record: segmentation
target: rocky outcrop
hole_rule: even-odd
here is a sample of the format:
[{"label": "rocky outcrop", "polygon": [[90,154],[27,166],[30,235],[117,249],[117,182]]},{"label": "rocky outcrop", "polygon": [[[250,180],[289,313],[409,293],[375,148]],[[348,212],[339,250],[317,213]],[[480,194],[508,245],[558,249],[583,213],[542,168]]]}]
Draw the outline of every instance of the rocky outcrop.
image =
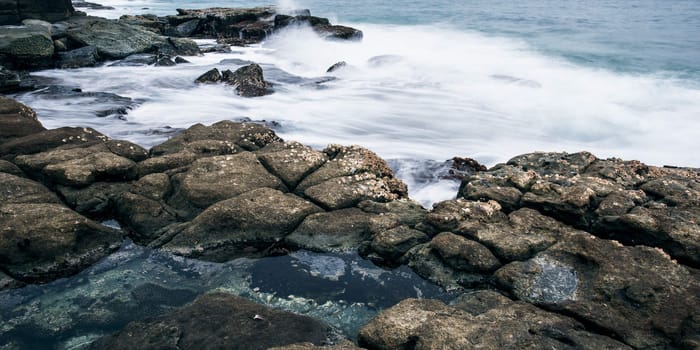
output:
[{"label": "rocky outcrop", "polygon": [[183,308],[148,321],[130,323],[121,331],[113,335],[105,337],[90,345],[90,349],[151,349],[174,348],[205,348],[210,349],[219,348],[249,350],[270,348],[304,342],[320,345],[329,337],[329,326],[311,318],[269,308],[236,296],[220,293],[212,293],[200,297],[191,304]]},{"label": "rocky outcrop", "polygon": [[645,245],[662,248],[674,258],[696,267],[700,266],[700,228],[698,224],[700,196],[700,172],[696,169],[662,168],[650,166],[634,161],[629,162],[616,159],[602,160],[586,152],[573,154],[557,153],[538,153],[519,156],[486,172],[478,173],[464,181],[460,190],[460,197],[477,200],[488,199],[497,201],[508,211],[522,207],[533,208],[560,221],[605,238],[618,240],[624,244]]},{"label": "rocky outcrop", "polygon": [[461,301],[453,307],[434,300],[407,299],[381,313],[362,328],[358,335],[359,344],[370,349],[415,349],[419,350],[436,349],[540,349],[544,348],[567,349],[632,349],[626,345],[608,337],[588,332],[584,325],[571,318],[542,310],[524,302],[515,302],[494,292],[483,291],[463,296]]}]

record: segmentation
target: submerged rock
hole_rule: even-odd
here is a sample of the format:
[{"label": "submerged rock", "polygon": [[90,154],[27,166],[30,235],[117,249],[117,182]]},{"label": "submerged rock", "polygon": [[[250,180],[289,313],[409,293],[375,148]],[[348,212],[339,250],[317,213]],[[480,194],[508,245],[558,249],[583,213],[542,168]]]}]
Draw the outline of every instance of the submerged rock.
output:
[{"label": "submerged rock", "polygon": [[129,323],[121,332],[105,337],[90,345],[90,349],[99,349],[170,348],[205,348],[209,349],[220,348],[248,350],[261,349],[303,342],[309,342],[319,345],[325,341],[329,334],[329,326],[311,318],[269,308],[236,296],[222,293],[213,293],[202,296],[186,307],[156,318],[150,321]]}]

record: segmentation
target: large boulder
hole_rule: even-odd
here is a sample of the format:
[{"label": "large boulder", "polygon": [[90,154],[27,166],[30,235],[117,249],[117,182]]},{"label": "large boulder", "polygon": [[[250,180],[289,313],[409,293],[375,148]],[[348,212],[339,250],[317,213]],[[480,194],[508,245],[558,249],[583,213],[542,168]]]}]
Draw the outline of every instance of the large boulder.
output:
[{"label": "large boulder", "polygon": [[0,63],[13,68],[36,68],[47,67],[51,65],[51,60],[54,53],[54,43],[51,36],[51,27],[49,23],[43,22],[47,25],[42,25],[40,21],[30,21],[30,23],[20,26],[0,26]]},{"label": "large boulder", "polygon": [[173,349],[180,348],[262,350],[277,346],[281,346],[303,342],[310,342],[318,346],[326,341],[330,330],[328,326],[311,318],[265,307],[237,296],[220,293],[213,293],[202,296],[186,307],[144,322],[132,322],[118,333],[102,338],[91,344],[90,349],[122,349],[126,350],[141,349]]},{"label": "large boulder", "polygon": [[407,299],[392,307],[383,311],[360,330],[358,337],[360,346],[380,350],[407,349],[426,350],[449,349],[578,349],[632,349],[624,344],[607,337],[588,332],[582,324],[571,318],[546,311],[525,303],[512,301],[494,292],[481,292],[465,296],[461,301],[463,305],[449,306],[436,300]]},{"label": "large boulder", "polygon": [[674,261],[661,250],[647,247],[625,247],[614,241],[599,239],[589,234],[581,233],[569,237],[526,261],[513,262],[497,271],[495,275],[499,284],[519,299],[545,308],[572,316],[587,323],[593,328],[612,336],[635,348],[667,348],[681,345],[700,344],[700,304],[695,302],[700,294],[700,281],[691,271]]},{"label": "large boulder", "polygon": [[243,194],[234,198],[219,202],[211,206],[186,225],[173,228],[173,232],[166,232],[164,237],[173,236],[162,248],[176,254],[214,261],[226,261],[245,255],[262,254],[289,234],[308,216],[322,211],[319,207],[292,194],[285,194],[277,190],[263,187]]},{"label": "large boulder", "polygon": [[56,195],[43,185],[34,181],[8,173],[0,172],[0,203],[6,204],[33,203],[62,203]]},{"label": "large boulder", "polygon": [[35,112],[30,108],[12,99],[0,96],[0,144],[14,138],[22,137],[46,130],[38,120]]},{"label": "large boulder", "polygon": [[122,239],[118,231],[101,225],[86,218],[61,205],[44,203],[46,204],[3,204],[0,208],[0,222],[4,223],[0,230],[0,268],[15,279],[28,283],[45,282],[74,274],[111,253],[120,246]]}]

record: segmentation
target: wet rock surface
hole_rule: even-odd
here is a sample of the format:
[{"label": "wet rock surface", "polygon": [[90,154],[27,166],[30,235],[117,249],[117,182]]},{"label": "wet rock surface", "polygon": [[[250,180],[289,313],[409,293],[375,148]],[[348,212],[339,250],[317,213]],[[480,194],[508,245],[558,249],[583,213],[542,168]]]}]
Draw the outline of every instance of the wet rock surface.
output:
[{"label": "wet rock surface", "polygon": [[237,94],[243,97],[255,97],[264,96],[272,93],[272,84],[264,80],[262,67],[257,64],[252,64],[241,67],[234,71],[226,70],[222,72],[215,68],[206,72],[196,79],[195,82],[201,84],[212,84],[220,82],[234,86]]}]

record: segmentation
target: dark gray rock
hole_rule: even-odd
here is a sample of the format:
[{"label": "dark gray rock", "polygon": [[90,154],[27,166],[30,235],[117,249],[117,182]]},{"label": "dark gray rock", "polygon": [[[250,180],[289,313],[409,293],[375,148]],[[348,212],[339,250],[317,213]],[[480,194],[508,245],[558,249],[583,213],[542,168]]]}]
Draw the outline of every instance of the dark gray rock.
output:
[{"label": "dark gray rock", "polygon": [[262,68],[257,63],[239,68],[233,72],[227,70],[222,73],[222,81],[227,84],[235,86],[236,92],[243,97],[257,97],[267,95],[272,93],[271,84],[264,80]]},{"label": "dark gray rock", "polygon": [[16,204],[25,203],[61,203],[58,197],[41,184],[31,180],[11,174],[0,172],[0,203],[8,204],[12,203]]},{"label": "dark gray rock", "polygon": [[320,35],[324,38],[334,40],[340,40],[361,41],[363,37],[363,32],[357,29],[350,27],[338,25],[318,25],[311,28]]},{"label": "dark gray rock", "polygon": [[4,143],[0,144],[0,157],[4,159],[13,159],[19,155],[28,155],[46,151],[61,146],[77,146],[84,147],[107,141],[109,138],[93,129],[89,128],[80,128],[64,127],[61,128],[42,131],[13,139]]},{"label": "dark gray rock", "polygon": [[326,72],[329,73],[337,71],[347,66],[347,62],[343,61],[339,61],[341,62],[338,62],[329,67]]},{"label": "dark gray rock", "polygon": [[64,69],[69,68],[92,67],[96,65],[99,60],[99,55],[96,47],[92,46],[87,46],[85,47],[65,52],[58,53],[59,59],[56,64],[57,68],[61,68]]},{"label": "dark gray rock", "polygon": [[423,232],[409,228],[408,226],[402,225],[376,234],[372,236],[370,245],[360,250],[360,254],[379,264],[387,266],[398,266],[400,260],[409,250],[415,246],[430,241],[429,237]]},{"label": "dark gray rock", "polygon": [[213,68],[200,76],[195,80],[196,83],[205,84],[211,84],[221,82],[222,78],[222,76],[220,72],[217,68]]},{"label": "dark gray rock", "polygon": [[319,345],[325,341],[329,333],[329,326],[311,318],[265,307],[237,296],[220,293],[212,293],[200,297],[188,306],[149,321],[129,323],[121,332],[100,339],[91,345],[89,349],[162,349],[179,348],[260,350],[302,342],[309,342]]},{"label": "dark gray rock", "polygon": [[69,29],[66,34],[72,40],[85,46],[92,46],[96,48],[100,56],[106,59],[121,59],[134,54],[153,52],[157,51],[159,46],[166,46],[170,45],[166,38],[147,30],[116,21],[93,17],[83,17],[81,18],[72,18],[71,23],[75,25]]},{"label": "dark gray rock", "polygon": [[86,187],[78,188],[67,186],[56,186],[56,190],[61,196],[66,204],[82,215],[95,219],[101,219],[114,216],[115,203],[117,199],[122,193],[127,191],[130,186],[128,183],[116,182],[97,182]]}]

